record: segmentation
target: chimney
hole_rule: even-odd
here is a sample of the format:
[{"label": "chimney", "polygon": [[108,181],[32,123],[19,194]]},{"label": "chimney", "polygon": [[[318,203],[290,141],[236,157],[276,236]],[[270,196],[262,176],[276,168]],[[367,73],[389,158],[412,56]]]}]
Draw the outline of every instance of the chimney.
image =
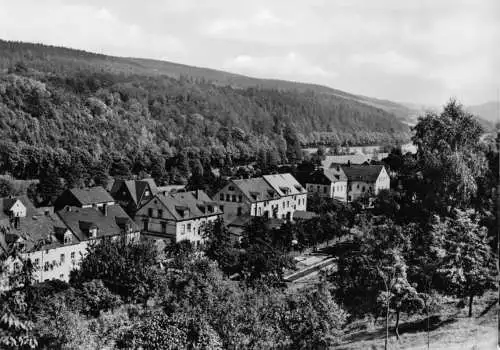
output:
[{"label": "chimney", "polygon": [[200,196],[200,190],[198,189],[196,189],[194,194],[195,198],[196,199],[198,200]]},{"label": "chimney", "polygon": [[106,216],[108,215],[108,206],[105,202],[105,204],[103,204],[102,211],[103,211],[103,215]]},{"label": "chimney", "polygon": [[352,161],[348,160],[347,165],[349,168],[351,166],[351,162]]}]

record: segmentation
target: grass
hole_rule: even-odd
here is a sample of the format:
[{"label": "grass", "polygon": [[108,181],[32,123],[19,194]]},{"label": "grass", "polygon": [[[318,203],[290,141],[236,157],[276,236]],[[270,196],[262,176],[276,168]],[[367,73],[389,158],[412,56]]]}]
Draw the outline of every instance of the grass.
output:
[{"label": "grass", "polygon": [[[497,349],[498,313],[498,293],[491,292],[474,302],[473,318],[467,318],[467,307],[457,309],[455,300],[447,303],[440,314],[431,316],[430,322],[431,326],[429,334],[430,342],[430,349],[486,349]],[[347,333],[341,344],[331,349],[346,350],[360,350],[368,349],[373,350],[384,349],[385,335],[384,320],[380,320],[374,325],[367,320],[356,322],[357,330]],[[400,340],[398,341],[393,333],[389,333],[389,349],[405,349],[414,350],[427,349],[427,318],[420,316],[416,316],[406,319],[400,326]],[[395,323],[391,319],[390,327]],[[363,331],[358,328],[365,328]]]}]

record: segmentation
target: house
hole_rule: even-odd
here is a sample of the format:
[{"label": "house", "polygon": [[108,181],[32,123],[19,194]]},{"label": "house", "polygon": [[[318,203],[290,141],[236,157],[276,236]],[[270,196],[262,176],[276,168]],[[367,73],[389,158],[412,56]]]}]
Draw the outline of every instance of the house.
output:
[{"label": "house", "polygon": [[216,203],[202,190],[190,191],[165,194],[158,194],[151,199],[138,209],[135,217],[135,221],[142,229],[142,233],[145,239],[157,241],[163,241],[167,245],[179,242],[185,240],[190,240],[196,247],[203,242],[203,226],[208,222],[214,221],[222,215],[222,211],[218,207]]},{"label": "house", "polygon": [[138,208],[156,195],[159,191],[154,179],[148,178],[149,179],[137,180],[115,180],[110,192],[114,200],[124,208],[129,215],[134,216]]},{"label": "house", "polygon": [[74,188],[65,190],[56,200],[54,204],[54,207],[57,212],[66,206],[73,206],[83,208],[97,207],[101,207],[107,205],[113,205],[115,202],[114,198],[101,186],[98,186],[90,188]]},{"label": "house", "polygon": [[122,239],[125,243],[138,242],[140,237],[140,229],[132,219],[128,215],[120,205],[105,205],[101,207],[86,207],[84,208],[72,206],[67,206],[56,213],[70,231],[80,242],[98,242],[100,239],[107,238],[114,240]]},{"label": "house", "polygon": [[224,213],[224,219],[229,222],[233,220],[237,216],[261,216],[291,220],[295,210],[306,210],[307,196],[307,192],[290,173],[283,174],[267,175],[256,178],[233,180],[216,194],[214,199],[216,200],[220,208]]},{"label": "house", "polygon": [[347,177],[340,165],[335,165],[337,166],[325,169],[317,169],[309,175],[306,184],[306,188],[309,193],[316,193],[323,197],[336,199],[343,202],[347,202]]},{"label": "house", "polygon": [[[245,229],[251,222],[256,216],[252,216],[247,215],[243,216],[238,216],[234,218],[231,222],[227,223],[227,228],[231,235],[231,241],[234,243],[241,243]],[[270,218],[265,221],[266,228],[269,230],[278,229],[284,224],[284,220],[276,218]]]},{"label": "house", "polygon": [[341,167],[347,177],[348,182],[347,195],[347,201],[351,202],[365,196],[372,197],[377,195],[381,190],[390,189],[390,178],[384,166],[382,165],[349,165]]},{"label": "house", "polygon": [[[34,267],[33,277],[36,282],[41,282],[52,279],[59,279],[65,281],[69,281],[70,272],[77,267],[82,255],[86,250],[86,245],[77,238],[53,212],[40,213],[26,196],[0,198],[0,256],[6,268],[0,279],[0,289],[8,289],[8,277],[18,272],[26,260],[30,259]],[[12,254],[15,250],[16,254]]]}]

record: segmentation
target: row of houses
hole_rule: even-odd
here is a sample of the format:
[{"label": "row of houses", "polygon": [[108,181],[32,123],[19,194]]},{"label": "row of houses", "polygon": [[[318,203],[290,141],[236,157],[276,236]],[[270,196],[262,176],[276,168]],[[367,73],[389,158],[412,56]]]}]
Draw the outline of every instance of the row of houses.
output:
[{"label": "row of houses", "polygon": [[122,240],[126,243],[141,239],[154,241],[159,248],[188,239],[196,247],[204,241],[203,229],[206,224],[222,217],[230,229],[237,235],[241,233],[246,223],[254,216],[265,216],[274,225],[310,216],[307,211],[307,194],[313,192],[344,201],[352,201],[361,193],[376,193],[384,188],[388,188],[388,177],[384,167],[375,166],[332,166],[331,168],[318,170],[311,174],[305,188],[290,174],[265,175],[257,178],[232,180],[211,199],[204,191],[186,191],[178,187],[158,187],[152,179],[136,180],[116,180],[108,193],[103,187],[67,189],[54,203],[54,207],[36,208],[26,196],[0,198],[0,254],[8,264],[7,275],[21,268],[23,260],[31,260],[35,267],[34,279],[39,282],[54,279],[69,281],[70,272],[78,267],[90,244],[94,244],[107,237],[113,240]]}]

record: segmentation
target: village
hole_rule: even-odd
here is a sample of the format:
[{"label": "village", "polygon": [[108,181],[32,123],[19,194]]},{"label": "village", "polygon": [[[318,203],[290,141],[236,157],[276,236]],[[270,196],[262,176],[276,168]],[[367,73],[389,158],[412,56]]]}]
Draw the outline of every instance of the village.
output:
[{"label": "village", "polygon": [[152,241],[160,254],[166,247],[188,240],[196,249],[204,244],[204,225],[222,218],[231,235],[231,243],[236,244],[241,241],[241,235],[253,217],[264,217],[276,228],[284,223],[302,221],[319,216],[307,208],[307,198],[313,195],[334,200],[345,204],[362,200],[368,209],[372,199],[382,191],[390,189],[390,177],[384,164],[371,164],[367,156],[355,155],[327,156],[317,168],[305,176],[300,184],[290,173],[274,174],[244,179],[232,179],[211,198],[202,190],[187,191],[182,185],[157,186],[153,178],[134,180],[115,179],[108,187],[74,188],[65,190],[54,202],[54,206],[36,208],[26,195],[5,197],[0,199],[0,241],[1,257],[7,267],[2,275],[1,283],[2,289],[8,289],[10,276],[19,272],[28,261],[34,268],[34,280],[39,283],[55,279],[68,282],[72,271],[79,268],[80,261],[86,256],[89,245],[95,244],[104,239],[121,240],[126,243],[144,241]]}]

